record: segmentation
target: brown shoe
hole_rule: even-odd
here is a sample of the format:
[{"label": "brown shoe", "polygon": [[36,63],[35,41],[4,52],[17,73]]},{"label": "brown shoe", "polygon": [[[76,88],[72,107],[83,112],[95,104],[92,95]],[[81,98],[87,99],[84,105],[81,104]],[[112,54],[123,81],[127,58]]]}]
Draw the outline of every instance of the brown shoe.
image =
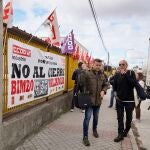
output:
[{"label": "brown shoe", "polygon": [[84,137],[83,138],[83,144],[86,146],[90,146],[90,143],[87,136],[86,136]]},{"label": "brown shoe", "polygon": [[99,138],[99,134],[98,134],[97,130],[95,130],[93,131],[93,135],[95,138]]}]

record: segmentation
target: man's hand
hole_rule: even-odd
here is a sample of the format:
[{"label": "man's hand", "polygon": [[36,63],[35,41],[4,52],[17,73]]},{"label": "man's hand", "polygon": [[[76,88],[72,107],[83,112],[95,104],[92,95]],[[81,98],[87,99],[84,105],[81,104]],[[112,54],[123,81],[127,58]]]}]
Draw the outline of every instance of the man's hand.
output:
[{"label": "man's hand", "polygon": [[105,92],[103,91],[101,91],[100,94],[101,97],[103,98],[105,94]]},{"label": "man's hand", "polygon": [[120,69],[120,73],[123,74],[124,74],[128,71],[125,69]]}]

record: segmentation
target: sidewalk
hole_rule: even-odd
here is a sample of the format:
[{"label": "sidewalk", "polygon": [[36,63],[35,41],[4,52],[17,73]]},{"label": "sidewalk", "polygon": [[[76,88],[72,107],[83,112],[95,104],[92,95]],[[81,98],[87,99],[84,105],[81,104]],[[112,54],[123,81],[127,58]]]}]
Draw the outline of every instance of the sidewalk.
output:
[{"label": "sidewalk", "polygon": [[[150,100],[145,100],[147,101],[143,101],[141,104],[141,120],[139,121],[134,119],[134,121],[133,122],[136,128],[135,130],[136,130],[138,142],[140,147],[144,149],[144,148],[148,150],[150,149],[150,139],[149,141],[150,135],[150,110],[147,110],[147,109],[150,105]],[[134,116],[135,118],[135,115]]]},{"label": "sidewalk", "polygon": [[109,98],[108,96],[105,96],[103,103],[101,107],[99,118],[99,122],[98,131],[100,135],[100,137],[96,139],[92,135],[92,130],[91,126],[92,122],[92,117],[91,119],[89,131],[89,138],[91,145],[90,147],[85,147],[82,143],[82,124],[84,113],[77,109],[76,108],[74,112],[69,112],[65,114],[64,114],[59,118],[58,119],[42,128],[39,132],[31,136],[25,140],[23,144],[19,146],[16,150],[87,150],[85,149],[92,150],[137,150],[135,145],[134,138],[132,133],[131,131],[129,137],[125,138],[123,142],[117,143],[113,142],[114,137],[117,136],[117,125],[116,112],[114,108],[108,108]]}]

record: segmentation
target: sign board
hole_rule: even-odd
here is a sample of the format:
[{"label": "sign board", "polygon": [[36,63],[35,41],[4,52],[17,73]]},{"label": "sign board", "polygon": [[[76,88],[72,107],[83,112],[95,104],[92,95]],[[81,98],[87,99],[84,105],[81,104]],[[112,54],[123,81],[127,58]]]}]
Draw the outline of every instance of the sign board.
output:
[{"label": "sign board", "polygon": [[33,101],[33,100],[48,96],[53,94],[64,90],[65,84],[65,57],[48,52],[41,51],[40,49],[28,45],[18,41],[10,38],[8,41],[8,98],[7,107],[9,108],[29,102]]}]

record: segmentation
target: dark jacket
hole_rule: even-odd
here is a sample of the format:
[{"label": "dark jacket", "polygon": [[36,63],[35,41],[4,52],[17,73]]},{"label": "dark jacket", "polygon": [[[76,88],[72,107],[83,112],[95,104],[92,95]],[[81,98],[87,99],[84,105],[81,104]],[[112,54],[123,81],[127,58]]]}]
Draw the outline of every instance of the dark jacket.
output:
[{"label": "dark jacket", "polygon": [[109,82],[113,87],[114,84],[114,75],[110,77]]},{"label": "dark jacket", "polygon": [[126,101],[134,101],[134,93],[133,91],[136,79],[134,71],[132,71],[128,70],[126,74],[116,73],[114,77],[114,83],[113,87],[115,92],[117,93],[117,98],[118,96],[119,100]]},{"label": "dark jacket", "polygon": [[80,68],[76,69],[73,73],[72,78],[72,80],[75,80],[74,84],[77,84],[78,80],[78,76],[80,73],[82,69]]},{"label": "dark jacket", "polygon": [[80,85],[82,87],[87,91],[89,92],[93,106],[99,106],[101,105],[101,101],[102,99],[100,95],[101,90],[106,92],[108,87],[108,85],[105,79],[105,77],[103,73],[99,72],[96,75],[96,72],[92,70],[89,71],[83,71],[81,72],[79,77],[78,82]]}]

